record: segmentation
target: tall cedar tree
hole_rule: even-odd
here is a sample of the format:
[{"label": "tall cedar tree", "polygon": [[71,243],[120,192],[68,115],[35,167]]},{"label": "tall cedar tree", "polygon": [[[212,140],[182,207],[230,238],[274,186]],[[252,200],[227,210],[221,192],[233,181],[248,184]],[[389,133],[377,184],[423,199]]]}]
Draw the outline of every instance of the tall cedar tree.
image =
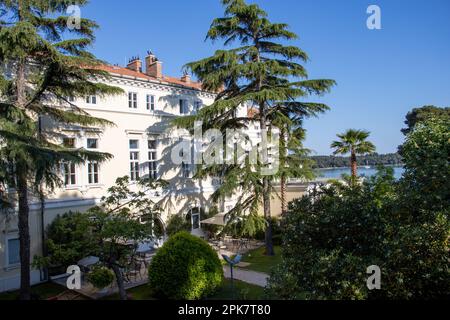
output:
[{"label": "tall cedar tree", "polygon": [[76,106],[68,97],[84,97],[90,95],[107,95],[120,93],[120,89],[96,82],[100,78],[106,79],[108,75],[97,68],[99,62],[87,49],[94,41],[94,31],[97,27],[96,23],[87,19],[80,19],[79,28],[71,29],[68,16],[64,16],[70,5],[84,6],[88,1],[82,0],[54,0],[50,1],[34,0],[9,0],[0,2],[0,61],[1,65],[0,84],[0,137],[2,144],[0,155],[2,166],[0,170],[5,183],[17,190],[21,274],[20,299],[30,299],[30,257],[29,210],[29,193],[42,192],[41,185],[52,189],[62,184],[58,172],[63,162],[82,163],[86,161],[103,161],[111,157],[107,154],[92,152],[81,149],[69,149],[59,144],[61,127],[56,126],[55,130],[46,130],[40,125],[45,121],[51,121],[61,126],[71,125],[85,128],[112,125],[108,121],[91,116]]},{"label": "tall cedar tree", "polygon": [[[206,37],[212,41],[223,39],[225,47],[237,42],[242,46],[226,50],[219,50],[211,57],[187,64],[187,68],[203,82],[204,89],[220,93],[213,104],[204,108],[196,115],[175,119],[174,124],[180,127],[192,129],[196,120],[203,120],[204,129],[217,128],[224,134],[227,129],[246,127],[252,121],[259,121],[261,131],[267,131],[269,137],[276,118],[279,120],[283,111],[288,118],[293,114],[304,114],[304,107],[317,112],[327,109],[326,105],[301,103],[295,100],[313,94],[321,94],[328,91],[336,83],[332,80],[307,80],[307,72],[300,63],[308,60],[307,54],[297,47],[284,45],[280,41],[293,40],[298,37],[289,31],[286,24],[269,22],[265,11],[255,4],[248,5],[244,0],[222,0],[225,10],[225,16],[214,20]],[[256,214],[261,204],[263,205],[266,224],[266,255],[273,255],[271,216],[270,209],[272,182],[277,176],[266,176],[261,174],[261,167],[266,164],[259,162],[254,166],[247,161],[243,164],[202,166],[197,173],[197,177],[212,176],[224,176],[224,182],[214,194],[215,201],[240,192],[236,206],[229,213],[230,217],[239,215],[244,212]],[[235,110],[242,105],[253,105],[259,110],[254,117],[234,117]],[[292,117],[292,121],[297,121]]]}]

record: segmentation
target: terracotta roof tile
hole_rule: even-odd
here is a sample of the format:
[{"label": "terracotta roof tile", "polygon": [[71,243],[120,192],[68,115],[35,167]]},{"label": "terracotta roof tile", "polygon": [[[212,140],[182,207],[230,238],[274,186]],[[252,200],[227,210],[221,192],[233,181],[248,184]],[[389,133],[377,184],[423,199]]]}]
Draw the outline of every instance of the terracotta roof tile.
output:
[{"label": "terracotta roof tile", "polygon": [[250,118],[255,118],[259,113],[259,109],[252,107],[247,110],[247,117]]},{"label": "terracotta roof tile", "polygon": [[181,86],[192,89],[202,90],[202,84],[199,82],[190,81],[188,84],[180,79],[173,77],[165,76],[164,75],[162,79],[158,79],[154,77],[149,76],[145,73],[139,72],[123,67],[107,65],[102,65],[97,67],[98,69],[114,74],[118,74],[120,75],[134,77],[140,79],[147,80],[164,83]]}]

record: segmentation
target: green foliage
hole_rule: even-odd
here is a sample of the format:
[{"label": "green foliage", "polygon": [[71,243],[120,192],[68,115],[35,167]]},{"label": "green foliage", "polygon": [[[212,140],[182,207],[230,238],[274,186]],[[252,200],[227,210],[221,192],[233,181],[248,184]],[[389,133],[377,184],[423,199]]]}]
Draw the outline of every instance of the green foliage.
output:
[{"label": "green foliage", "polygon": [[220,287],[223,279],[223,273],[222,266],[216,252],[203,240],[191,235],[186,232],[180,232],[170,238],[158,251],[152,260],[149,269],[149,285],[154,289],[156,294],[162,297],[172,299],[183,299],[192,300],[204,298],[213,293]]},{"label": "green foliage", "polygon": [[[0,158],[10,166],[0,166],[0,172],[8,172],[4,179],[12,185],[17,174],[23,174],[34,189],[39,192],[43,182],[50,189],[61,184],[60,176],[56,174],[62,162],[82,163],[87,160],[102,161],[109,159],[112,155],[79,149],[75,150],[66,148],[57,142],[60,135],[60,130],[46,130],[45,134],[41,134],[41,129],[38,125],[36,119],[40,118],[64,125],[79,125],[86,127],[112,125],[109,121],[91,116],[73,103],[68,101],[68,97],[84,97],[88,95],[105,95],[122,93],[121,89],[95,82],[98,77],[110,77],[104,72],[99,70],[98,66],[101,62],[87,51],[94,39],[93,33],[97,25],[93,21],[82,18],[80,22],[81,29],[68,29],[66,11],[71,2],[67,1],[53,1],[47,5],[44,1],[33,0],[25,2],[15,1],[2,2],[0,14],[0,89],[3,101],[0,105],[0,136],[4,144],[0,153]],[[77,1],[78,5],[83,6],[86,1]],[[18,168],[16,172],[10,168]]]},{"label": "green foliage", "polygon": [[167,224],[166,230],[167,236],[171,236],[181,231],[190,231],[191,229],[191,223],[181,215],[179,214],[175,214],[170,217]]},{"label": "green foliage", "polygon": [[114,275],[112,271],[107,268],[103,267],[95,267],[87,276],[87,280],[95,287],[99,289],[102,289],[110,285],[114,280]]},{"label": "green foliage", "polygon": [[[380,165],[401,165],[403,164],[401,155],[397,153],[382,154],[374,153],[372,154],[359,156],[358,160],[361,165],[377,166]],[[314,168],[323,168],[344,167],[348,167],[350,162],[350,157],[344,157],[334,156],[311,156],[310,159],[314,161]]]},{"label": "green foliage", "polygon": [[236,216],[231,219],[234,219],[228,222],[224,229],[224,233],[232,236],[236,238],[240,238],[244,237],[249,238],[255,238],[258,234],[263,233],[266,227],[266,222],[264,218],[260,215],[256,213],[252,213],[242,216]]},{"label": "green foliage", "polygon": [[[439,170],[440,175],[448,175],[449,124],[441,120],[425,121],[410,132],[403,147],[406,172],[401,181],[395,182],[392,168],[380,168],[377,175],[357,184],[335,182],[299,199],[292,202],[288,213],[283,220],[283,262],[272,275],[268,290],[277,298],[295,299],[301,297],[312,299],[372,299],[379,298],[402,299],[427,299],[448,297],[450,291],[448,259],[450,228],[448,198],[439,192],[448,192],[448,179],[443,179],[437,174],[432,174],[432,170]],[[366,286],[366,267],[377,264],[381,269],[381,290],[369,291]],[[446,191],[431,189],[436,186]]]},{"label": "green foliage", "polygon": [[[174,125],[192,130],[196,120],[202,121],[204,129],[217,128],[224,134],[227,129],[247,128],[250,122],[259,122],[261,130],[266,130],[266,126],[283,127],[288,134],[284,146],[279,173],[271,176],[261,174],[261,169],[266,167],[262,160],[255,164],[245,163],[241,164],[207,165],[198,168],[197,179],[207,176],[224,177],[224,182],[212,196],[216,201],[235,194],[238,189],[243,196],[239,197],[236,205],[229,213],[230,221],[235,221],[235,217],[249,213],[256,214],[263,202],[270,202],[269,194],[273,191],[270,182],[281,177],[311,177],[311,172],[307,170],[311,162],[304,157],[306,151],[301,144],[301,125],[304,118],[317,115],[328,109],[327,105],[301,101],[313,95],[320,95],[328,92],[335,82],[328,79],[310,80],[302,63],[308,60],[307,54],[299,48],[286,43],[297,38],[296,34],[288,30],[288,26],[283,23],[274,23],[269,20],[267,13],[255,4],[248,4],[243,0],[222,1],[225,7],[224,16],[213,20],[206,38],[215,41],[222,40],[225,47],[236,45],[231,48],[218,50],[211,56],[198,61],[187,64],[186,68],[196,75],[206,90],[218,92],[218,96],[212,104],[201,109],[196,116],[175,118]],[[251,106],[258,109],[254,116],[235,117],[234,112],[243,105]],[[249,222],[256,222],[253,215]],[[265,215],[268,220],[269,213],[265,211]],[[250,223],[249,229],[254,229]],[[288,167],[287,162],[293,164]]]},{"label": "green foliage", "polygon": [[[86,4],[85,0],[72,1],[58,0],[53,1],[29,0],[25,1],[0,1],[0,139],[2,143],[0,150],[0,182],[18,191],[18,222],[21,245],[20,265],[22,270],[21,298],[28,300],[30,296],[30,279],[29,275],[30,263],[30,240],[28,221],[29,210],[27,193],[32,192],[40,197],[44,197],[44,187],[51,190],[62,184],[60,172],[61,165],[66,162],[77,164],[90,160],[100,162],[112,158],[110,154],[86,151],[85,149],[70,149],[60,145],[61,133],[60,126],[101,127],[113,124],[109,121],[91,116],[73,103],[69,101],[69,97],[84,97],[88,95],[105,95],[122,93],[122,89],[95,82],[100,78],[106,79],[110,76],[97,68],[101,62],[86,50],[93,42],[96,23],[81,17],[79,28],[70,28],[66,14],[67,8],[73,4],[82,6]],[[48,120],[53,126],[44,129],[40,126]]]},{"label": "green foliage", "polygon": [[76,264],[81,259],[96,251],[89,237],[85,236],[89,233],[90,222],[86,214],[77,212],[69,212],[57,217],[47,228],[46,233],[46,244],[48,256],[48,266],[59,266],[61,265],[65,267]]},{"label": "green foliage", "polygon": [[[137,188],[130,189],[129,176],[117,178],[116,184],[108,189],[108,195],[102,198],[102,204],[91,208],[86,213],[69,213],[55,219],[48,229],[48,239],[46,243],[49,249],[49,256],[45,259],[35,257],[36,264],[43,263],[47,260],[49,264],[64,265],[74,264],[81,258],[90,255],[99,256],[100,264],[114,271],[118,285],[121,280],[120,268],[124,267],[128,262],[129,257],[135,254],[139,242],[151,240],[158,226],[152,222],[159,218],[160,211],[147,195],[148,191],[157,188],[164,187],[166,182],[142,179],[137,182]],[[126,297],[124,288],[119,285],[122,298]],[[150,219],[141,219],[144,217],[150,217]]]},{"label": "green foliage", "polygon": [[416,211],[415,208],[429,209],[433,211],[441,211],[450,209],[450,189],[449,185],[450,177],[450,167],[449,163],[450,147],[450,117],[445,117],[441,118],[430,118],[421,122],[414,127],[407,136],[405,142],[401,148],[401,152],[405,165],[404,179],[402,180],[405,190],[408,190],[408,197],[404,199],[405,205],[410,209]]},{"label": "green foliage", "polygon": [[[280,219],[276,217],[272,217],[271,220],[272,228],[272,232],[274,245],[281,245],[282,235],[282,229],[280,225]],[[263,229],[257,232],[254,236],[255,239],[264,241],[265,237],[265,230]]]},{"label": "green foliage", "polygon": [[372,143],[366,140],[370,134],[369,132],[361,130],[349,129],[345,133],[337,135],[340,140],[332,142],[331,148],[335,149],[334,154],[346,154],[350,153],[359,154],[366,154],[375,152],[375,147]]},{"label": "green foliage", "polygon": [[428,106],[424,106],[419,108],[415,108],[406,115],[405,123],[407,126],[407,128],[401,130],[404,135],[406,135],[419,123],[430,118],[435,118],[450,119],[450,107],[442,108],[430,105]]}]

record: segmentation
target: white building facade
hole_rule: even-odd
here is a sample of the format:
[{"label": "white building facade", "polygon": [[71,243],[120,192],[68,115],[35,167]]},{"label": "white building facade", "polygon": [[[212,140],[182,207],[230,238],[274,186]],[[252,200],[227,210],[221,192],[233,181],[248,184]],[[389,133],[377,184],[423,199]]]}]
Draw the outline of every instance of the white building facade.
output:
[{"label": "white building facade", "polygon": [[[43,229],[58,215],[66,212],[84,211],[99,203],[101,198],[118,177],[129,176],[132,185],[137,178],[149,176],[155,178],[160,178],[170,183],[167,192],[156,190],[148,195],[163,208],[161,223],[164,227],[170,216],[176,214],[189,215],[191,220],[192,233],[202,237],[201,212],[206,211],[212,206],[210,197],[220,182],[214,179],[209,179],[200,182],[192,179],[194,167],[192,164],[174,164],[171,160],[171,150],[183,139],[190,138],[186,133],[170,126],[170,121],[175,117],[196,113],[202,106],[211,104],[216,97],[215,93],[203,91],[200,84],[190,80],[189,75],[178,79],[162,75],[162,64],[151,52],[145,59],[145,70],[142,70],[142,62],[138,59],[133,59],[127,67],[105,66],[101,68],[110,73],[111,77],[106,84],[122,88],[124,93],[120,95],[103,97],[95,96],[74,99],[73,103],[93,116],[108,120],[116,125],[104,128],[62,127],[48,121],[44,121],[44,130],[59,130],[62,137],[60,142],[74,148],[83,148],[112,154],[114,158],[103,163],[88,163],[81,165],[65,164],[61,169],[61,176],[65,184],[64,188],[48,195],[42,208],[40,200],[35,198],[30,205],[30,217],[31,257],[42,254]],[[16,212],[0,214],[0,292],[19,288],[20,283],[19,244]],[[31,270],[31,277],[33,284],[44,280],[40,270]],[[233,199],[227,199],[218,207],[221,212],[233,207],[235,203]],[[249,134],[257,138],[259,126],[253,124]],[[243,106],[236,115],[246,117],[248,110]]]}]

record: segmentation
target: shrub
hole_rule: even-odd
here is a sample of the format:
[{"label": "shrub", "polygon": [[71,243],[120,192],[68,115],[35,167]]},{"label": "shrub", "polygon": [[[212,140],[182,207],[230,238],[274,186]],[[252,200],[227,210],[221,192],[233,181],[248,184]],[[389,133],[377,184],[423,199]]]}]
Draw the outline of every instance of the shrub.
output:
[{"label": "shrub", "polygon": [[99,289],[102,289],[106,287],[111,284],[114,280],[114,275],[112,271],[104,267],[96,267],[98,268],[94,268],[92,272],[87,275],[87,280],[95,287]]},{"label": "shrub", "polygon": [[153,258],[149,268],[149,284],[154,290],[156,295],[163,298],[174,299],[184,299],[191,300],[203,298],[213,293],[221,285],[223,278],[223,273],[222,266],[216,252],[203,240],[191,235],[186,232],[181,232],[172,236],[162,247]]},{"label": "shrub", "polygon": [[179,232],[184,231],[188,231],[192,228],[191,227],[190,221],[189,221],[185,218],[179,214],[178,214],[171,216],[167,224],[167,226],[166,231],[168,236],[171,236]]}]

